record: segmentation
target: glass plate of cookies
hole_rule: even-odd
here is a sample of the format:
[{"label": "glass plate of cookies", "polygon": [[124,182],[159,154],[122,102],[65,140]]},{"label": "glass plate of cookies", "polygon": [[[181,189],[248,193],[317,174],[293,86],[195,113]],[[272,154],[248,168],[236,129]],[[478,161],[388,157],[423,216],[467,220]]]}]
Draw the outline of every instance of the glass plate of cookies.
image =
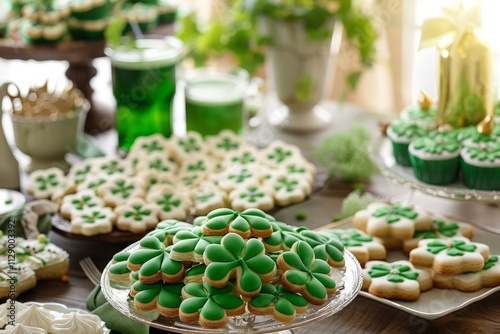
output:
[{"label": "glass plate of cookies", "polygon": [[373,159],[377,164],[383,175],[388,176],[391,180],[408,188],[418,190],[426,194],[444,198],[459,200],[471,200],[489,202],[498,202],[500,199],[500,191],[490,191],[470,189],[465,186],[461,181],[457,181],[451,184],[444,186],[438,186],[424,183],[415,178],[412,167],[405,167],[397,164],[393,154],[393,148],[390,140],[386,138],[379,138],[372,143],[370,149]]},{"label": "glass plate of cookies", "polygon": [[[430,320],[439,318],[463,308],[468,305],[490,296],[500,290],[500,285],[493,287],[485,287],[473,292],[462,292],[456,289],[441,289],[434,287],[427,291],[420,293],[420,297],[415,301],[392,300],[378,297],[366,291],[361,291],[359,295],[365,298],[371,299],[422,318]],[[475,243],[479,243],[488,245],[490,249],[490,259],[495,254],[500,254],[500,235],[490,232],[474,226],[472,239]],[[352,216],[341,221],[324,226],[319,230],[327,230],[348,231],[354,229],[353,218]],[[401,250],[388,250],[385,261],[392,262],[404,260],[408,260],[408,256]],[[449,219],[456,222],[462,220],[450,217],[445,219]]]},{"label": "glass plate of cookies", "polygon": [[[285,323],[276,322],[272,316],[256,316],[246,312],[240,316],[228,316],[228,323],[226,327],[213,330],[201,327],[198,323],[185,323],[179,320],[179,317],[169,318],[160,315],[155,311],[146,312],[137,310],[134,306],[134,299],[130,297],[130,283],[112,282],[110,278],[110,268],[113,264],[112,262],[104,269],[101,282],[103,294],[113,307],[126,316],[140,322],[159,329],[181,333],[205,333],[209,332],[226,333],[239,333],[243,332],[262,333],[277,332],[303,326],[330,316],[340,311],[352,301],[360,291],[362,283],[361,269],[358,262],[350,252],[344,251],[345,264],[344,268],[332,269],[331,277],[335,280],[337,287],[334,295],[330,297],[323,305],[319,306],[309,304],[306,312],[302,314],[297,314],[295,320]],[[123,250],[123,252],[131,252],[139,248],[139,244],[135,243]]]}]

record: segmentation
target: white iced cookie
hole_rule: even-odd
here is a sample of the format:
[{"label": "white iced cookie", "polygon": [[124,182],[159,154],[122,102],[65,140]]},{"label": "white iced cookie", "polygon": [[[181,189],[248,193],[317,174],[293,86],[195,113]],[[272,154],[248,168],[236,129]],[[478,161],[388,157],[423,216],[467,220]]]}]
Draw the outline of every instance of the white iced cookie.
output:
[{"label": "white iced cookie", "polygon": [[187,175],[182,175],[178,176],[179,184],[177,185],[183,188],[196,189],[200,184],[206,180],[205,175],[199,174],[189,174]]},{"label": "white iced cookie", "polygon": [[135,167],[138,172],[143,171],[151,170],[158,173],[169,173],[173,175],[177,171],[177,167],[176,163],[172,161],[165,155],[161,153],[152,153],[152,154],[141,156]]},{"label": "white iced cookie", "polygon": [[45,334],[49,333],[45,330],[41,328],[32,326],[25,325],[20,323],[16,323],[13,327],[13,325],[9,325],[4,328],[6,329],[0,330],[0,333],[9,334]]},{"label": "white iced cookie", "polygon": [[94,173],[94,166],[91,158],[76,165],[73,165],[70,170],[68,174],[68,179],[72,180],[77,185],[85,181],[88,177]]},{"label": "white iced cookie", "polygon": [[274,192],[272,188],[254,183],[249,183],[236,188],[229,195],[232,210],[243,211],[250,208],[257,208],[261,210],[270,210],[274,208],[274,203],[273,196]]},{"label": "white iced cookie", "polygon": [[274,190],[274,199],[277,205],[284,206],[303,201],[311,192],[311,185],[303,178],[295,176],[288,175],[282,172],[278,172],[265,179],[263,184],[270,187]]},{"label": "white iced cookie", "polygon": [[97,208],[88,210],[84,212],[81,212],[73,216],[70,226],[71,232],[77,234],[81,234],[86,236],[90,236],[98,234],[110,233],[112,231],[113,225],[116,219],[116,215],[111,208],[104,207],[102,208]]},{"label": "white iced cookie", "polygon": [[135,176],[140,179],[145,186],[148,193],[154,190],[154,188],[160,187],[164,185],[168,185],[174,188],[177,182],[176,178],[173,174],[169,173],[165,173],[157,172],[153,170],[145,170],[140,172]]},{"label": "white iced cookie", "polygon": [[122,175],[117,175],[105,181],[107,182],[98,190],[99,194],[104,201],[106,206],[115,207],[119,205],[123,204],[132,199],[137,198],[142,198],[144,195],[144,185],[140,179]]},{"label": "white iced cookie", "polygon": [[207,136],[206,140],[211,154],[220,159],[223,159],[227,155],[233,152],[237,151],[245,145],[245,143],[243,139],[230,130],[223,130],[216,135],[212,136]]},{"label": "white iced cookie", "polygon": [[54,321],[51,327],[51,334],[100,334],[103,332],[100,318],[96,315],[80,312],[72,312],[68,314],[64,314],[59,318]]},{"label": "white iced cookie", "polygon": [[72,179],[68,178],[65,178],[65,179],[59,187],[53,191],[50,197],[50,200],[59,204],[60,204],[63,198],[68,195],[73,194],[77,191],[77,186]]},{"label": "white iced cookie", "polygon": [[223,191],[230,192],[236,188],[243,185],[247,183],[258,183],[261,177],[260,169],[254,167],[248,166],[234,165],[223,172],[214,175],[211,180],[219,186]]},{"label": "white iced cookie", "polygon": [[178,162],[182,162],[186,158],[190,156],[199,155],[206,155],[208,152],[208,147],[199,133],[190,131],[183,137],[173,137],[169,140],[172,145],[172,150],[175,158]]},{"label": "white iced cookie", "polygon": [[279,140],[272,142],[269,146],[262,150],[261,158],[261,162],[266,165],[273,168],[278,168],[285,163],[291,160],[294,160],[298,158],[303,158],[298,147],[284,142]]},{"label": "white iced cookie", "polygon": [[0,305],[0,328],[3,328],[8,322],[12,320],[12,319],[13,318],[8,316],[12,316],[12,310],[14,310],[14,314],[18,314],[19,312],[27,307],[22,303],[13,299],[7,299],[6,302]]},{"label": "white iced cookie", "polygon": [[50,198],[53,193],[64,183],[65,179],[64,173],[61,169],[54,167],[42,170],[37,170],[33,172],[29,175],[27,187],[27,192],[33,195],[37,199],[46,199]]},{"label": "white iced cookie", "polygon": [[148,203],[153,203],[158,207],[160,220],[172,219],[179,220],[185,220],[189,214],[192,202],[188,194],[184,193],[166,185],[166,186],[156,188],[156,189],[148,194],[146,198]]},{"label": "white iced cookie", "polygon": [[234,165],[255,165],[259,163],[260,158],[260,154],[258,150],[254,147],[249,145],[245,145],[245,146],[241,148],[237,151],[228,153],[229,154],[225,155],[223,160],[222,165],[225,168],[229,168]]},{"label": "white iced cookie", "polygon": [[205,215],[212,211],[216,209],[225,207],[227,202],[227,197],[226,193],[218,188],[218,187],[211,183],[202,183],[198,188],[193,191],[194,197],[194,205],[195,215]]},{"label": "white iced cookie", "polygon": [[158,207],[154,204],[146,203],[141,199],[136,198],[129,201],[125,204],[123,204],[115,208],[115,211],[117,215],[117,220],[116,225],[119,230],[130,231],[134,233],[142,233],[148,230],[155,228],[159,221],[158,217],[159,211]]},{"label": "white iced cookie", "polygon": [[200,179],[206,179],[206,176],[213,172],[215,168],[214,166],[214,162],[206,157],[197,155],[198,156],[188,157],[182,161],[181,166],[179,170],[179,177],[197,175],[199,175]]},{"label": "white iced cookie", "polygon": [[66,196],[63,199],[60,210],[61,216],[67,219],[72,219],[75,215],[86,211],[90,209],[92,210],[98,208],[104,207],[104,201],[96,195],[95,191],[89,190],[84,190],[75,194]]},{"label": "white iced cookie", "polygon": [[288,160],[280,165],[279,169],[285,172],[287,175],[296,176],[306,179],[310,183],[312,183],[316,172],[316,169],[314,165],[308,161],[304,159],[297,159],[292,160]]},{"label": "white iced cookie", "polygon": [[160,153],[165,156],[169,156],[170,152],[167,139],[160,134],[156,134],[148,136],[143,136],[136,138],[127,156],[134,157],[140,157],[148,155],[155,153]]},{"label": "white iced cookie", "polygon": [[104,173],[98,173],[96,174],[92,174],[87,176],[85,180],[77,185],[77,190],[80,191],[88,189],[89,190],[93,190],[97,194],[100,189],[101,185],[102,187],[110,177],[110,176]]},{"label": "white iced cookie", "polygon": [[104,173],[108,175],[122,174],[125,175],[134,175],[134,170],[129,160],[121,159],[117,157],[103,157],[94,159],[93,167],[96,173]]},{"label": "white iced cookie", "polygon": [[18,324],[22,324],[26,326],[37,327],[42,329],[50,333],[52,324],[55,319],[55,316],[45,309],[34,305],[28,305],[27,308],[19,312],[16,317],[16,321]]}]

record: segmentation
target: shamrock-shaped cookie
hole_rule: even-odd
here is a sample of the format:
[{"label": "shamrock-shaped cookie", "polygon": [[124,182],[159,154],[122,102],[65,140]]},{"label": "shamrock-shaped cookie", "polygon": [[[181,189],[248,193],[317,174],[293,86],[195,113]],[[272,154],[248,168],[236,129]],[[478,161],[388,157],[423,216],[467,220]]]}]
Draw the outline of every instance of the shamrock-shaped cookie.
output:
[{"label": "shamrock-shaped cookie", "polygon": [[203,183],[193,190],[194,202],[195,215],[205,215],[214,210],[221,208],[226,207],[227,197],[226,193],[218,188],[218,187],[211,183]]},{"label": "shamrock-shaped cookie", "polygon": [[102,199],[97,196],[94,191],[90,190],[84,190],[72,195],[65,196],[61,205],[60,211],[62,216],[67,219],[71,219],[78,214],[82,213],[86,211],[104,207],[104,203]]},{"label": "shamrock-shaped cookie", "polygon": [[433,285],[432,277],[429,271],[417,269],[408,261],[398,261],[391,263],[380,261],[369,261],[366,265],[363,271],[363,285],[362,289],[374,295],[382,298],[414,301],[418,299],[421,292],[431,289]]},{"label": "shamrock-shaped cookie", "polygon": [[132,199],[137,198],[142,198],[144,195],[144,186],[141,180],[137,178],[132,178],[129,176],[123,176],[117,175],[107,180],[107,182],[98,189],[98,192],[105,202],[106,206],[115,207],[119,205],[123,204]]},{"label": "shamrock-shaped cookie", "polygon": [[122,174],[123,175],[133,175],[134,171],[133,167],[128,160],[121,159],[117,157],[103,157],[94,159],[94,163],[93,167],[96,173],[104,173],[108,175]]},{"label": "shamrock-shaped cookie", "polygon": [[225,169],[231,168],[233,166],[250,166],[257,165],[260,159],[260,155],[258,150],[252,146],[247,145],[237,151],[229,153],[225,155],[223,160],[222,165]]},{"label": "shamrock-shaped cookie", "polygon": [[112,260],[112,264],[109,269],[109,280],[113,282],[129,282],[131,270],[127,266],[129,255],[130,257],[130,252],[123,251],[118,253],[113,256]]},{"label": "shamrock-shaped cookie", "polygon": [[301,240],[303,241],[304,239],[294,227],[281,222],[277,222],[273,221],[271,224],[273,230],[272,235],[268,237],[263,239],[264,246],[267,252],[274,252],[285,251],[289,250],[297,241]]},{"label": "shamrock-shaped cookie", "polygon": [[195,156],[193,157],[189,157],[183,160],[180,167],[178,174],[181,176],[187,176],[198,175],[201,179],[205,179],[207,175],[213,172],[215,168],[213,161],[204,156]]},{"label": "shamrock-shaped cookie", "polygon": [[159,188],[162,188],[162,186],[168,186],[172,188],[176,188],[176,183],[177,181],[175,177],[172,173],[168,173],[157,172],[153,170],[142,170],[137,173],[136,177],[141,180],[144,185],[147,192],[159,191]]},{"label": "shamrock-shaped cookie", "polygon": [[310,303],[316,305],[321,305],[326,301],[328,297],[334,294],[336,286],[335,282],[330,276],[331,268],[329,264],[322,260],[315,258],[313,249],[305,241],[297,241],[289,251],[284,252],[278,257],[277,262],[278,266],[284,272],[281,276],[281,281],[285,289],[289,291],[299,293]]},{"label": "shamrock-shaped cookie", "polygon": [[264,238],[270,236],[272,232],[272,228],[270,223],[267,218],[266,214],[262,211],[258,209],[248,209],[242,212],[237,211],[226,208],[222,208],[212,211],[207,215],[207,219],[203,226],[203,234],[208,235],[224,235],[229,232],[235,233],[246,239],[250,238],[251,236]]},{"label": "shamrock-shaped cookie", "polygon": [[170,152],[167,140],[160,134],[155,134],[148,136],[143,136],[136,138],[127,156],[133,157],[137,157],[141,158],[148,155],[158,153],[162,154],[166,157]]},{"label": "shamrock-shaped cookie", "polygon": [[140,248],[134,251],[128,258],[128,268],[132,271],[139,271],[139,280],[144,283],[149,284],[155,283],[161,280],[165,282],[173,283],[182,281],[184,273],[184,265],[180,262],[170,259],[170,249],[166,247],[156,238],[152,236],[146,236],[139,242]]},{"label": "shamrock-shaped cookie", "polygon": [[157,206],[153,204],[147,204],[141,199],[136,198],[129,201],[125,204],[118,206],[115,210],[117,217],[116,225],[118,229],[128,231],[135,233],[142,233],[148,230],[155,228],[159,222],[158,217],[159,210]]},{"label": "shamrock-shaped cookie", "polygon": [[224,171],[213,176],[212,179],[221,189],[227,192],[230,192],[239,186],[243,185],[247,183],[258,183],[261,177],[260,172],[258,168],[253,168],[250,166],[233,165]]},{"label": "shamrock-shaped cookie", "polygon": [[90,176],[94,174],[94,170],[93,163],[92,159],[89,159],[82,162],[76,165],[72,166],[68,174],[68,179],[70,179],[77,185],[83,182]]},{"label": "shamrock-shaped cookie", "polygon": [[232,191],[229,196],[231,203],[231,208],[235,210],[241,211],[252,208],[257,208],[261,210],[270,210],[274,208],[273,189],[269,187],[261,185],[257,183],[247,183],[244,185],[239,186]]},{"label": "shamrock-shaped cookie", "polygon": [[90,236],[98,234],[110,233],[112,231],[113,225],[116,219],[116,215],[111,208],[104,207],[95,207],[73,215],[70,226],[71,232],[77,234],[81,234],[86,236]]},{"label": "shamrock-shaped cookie", "polygon": [[179,310],[182,300],[181,296],[184,285],[183,283],[167,283],[159,282],[152,284],[148,284],[138,281],[132,285],[130,294],[134,299],[134,307],[140,311],[151,311],[155,310],[162,315],[169,318],[176,318],[179,314]]},{"label": "shamrock-shaped cookie", "polygon": [[384,238],[390,237],[402,240],[411,239],[416,231],[428,230],[432,224],[432,220],[430,216],[418,209],[411,206],[393,205],[377,202],[368,205],[367,209],[359,211],[354,215],[353,221],[354,227],[359,229],[373,236]]},{"label": "shamrock-shaped cookie", "polygon": [[312,184],[316,170],[315,166],[311,163],[304,159],[297,159],[292,160],[288,160],[284,163],[280,165],[279,169],[288,175],[292,176],[296,176],[305,180],[309,183]]},{"label": "shamrock-shaped cookie", "polygon": [[420,241],[417,248],[413,249],[410,253],[409,258],[410,262],[416,266],[427,267],[432,268],[437,274],[450,275],[454,275],[468,271],[476,271],[482,269],[489,256],[489,248],[486,244],[474,243],[464,237],[457,237],[448,239],[425,239]]},{"label": "shamrock-shaped cookie", "polygon": [[93,191],[97,194],[100,189],[100,187],[104,185],[109,178],[109,175],[108,175],[104,173],[99,173],[95,174],[90,174],[86,176],[85,180],[84,180],[80,183],[78,183],[77,188],[78,191],[88,190],[92,190]]},{"label": "shamrock-shaped cookie", "polygon": [[58,168],[54,167],[42,170],[37,170],[33,172],[29,175],[28,180],[27,191],[31,194],[37,199],[46,199],[50,198],[53,193],[62,185],[65,179],[64,172]]},{"label": "shamrock-shaped cookie", "polygon": [[139,159],[136,165],[136,169],[139,173],[139,171],[146,171],[150,170],[159,173],[164,173],[173,175],[177,170],[177,166],[175,162],[168,159],[167,156],[161,153],[154,153],[149,155],[144,156]]},{"label": "shamrock-shaped cookie", "polygon": [[477,291],[484,287],[495,287],[500,285],[500,262],[498,254],[489,257],[482,269],[478,271],[470,271],[455,275],[446,275],[434,274],[434,285],[439,288],[453,288],[465,292],[472,292]]},{"label": "shamrock-shaped cookie", "polygon": [[244,140],[240,136],[236,135],[233,131],[229,130],[223,130],[214,136],[207,136],[206,140],[211,154],[222,160],[226,155],[239,150],[244,144]]},{"label": "shamrock-shaped cookie", "polygon": [[170,219],[181,220],[185,220],[189,214],[192,202],[188,195],[180,191],[174,189],[168,186],[164,186],[156,189],[156,190],[149,193],[146,198],[148,203],[154,203],[159,210],[159,218],[162,220]]},{"label": "shamrock-shaped cookie", "polygon": [[175,235],[178,231],[185,230],[191,230],[193,227],[193,225],[181,221],[175,220],[169,219],[171,220],[165,220],[157,224],[156,229],[148,233],[149,236],[153,236],[155,237],[166,246],[173,245],[173,239]]},{"label": "shamrock-shaped cookie", "polygon": [[262,163],[270,167],[274,168],[278,168],[285,163],[291,160],[295,160],[298,158],[303,158],[297,146],[291,145],[279,140],[277,140],[272,142],[269,146],[264,149],[262,153]]},{"label": "shamrock-shaped cookie", "polygon": [[370,260],[385,260],[387,252],[382,242],[379,238],[373,237],[357,229],[333,229],[324,231],[324,233],[330,234],[336,236],[343,244],[356,258],[360,263],[362,267]]},{"label": "shamrock-shaped cookie", "polygon": [[199,133],[191,131],[188,131],[184,137],[173,137],[169,140],[172,145],[172,151],[176,160],[181,163],[185,159],[191,156],[202,155],[206,155],[208,152],[208,147]]},{"label": "shamrock-shaped cookie", "polygon": [[185,276],[183,282],[186,284],[195,282],[198,283],[203,283],[203,277],[207,266],[203,263],[194,266],[185,271]]},{"label": "shamrock-shaped cookie", "polygon": [[444,219],[433,219],[432,224],[429,229],[420,231],[416,231],[412,239],[404,240],[403,243],[403,250],[407,253],[418,246],[418,242],[423,239],[430,239],[434,238],[441,239],[446,239],[458,236],[462,236],[467,238],[471,240],[474,234],[474,230],[473,226],[467,223]]},{"label": "shamrock-shaped cookie", "polygon": [[327,262],[330,266],[335,267],[344,267],[344,258],[343,256],[344,246],[340,240],[336,236],[329,237],[321,233],[303,228],[299,228],[299,233],[303,240],[307,243],[312,247],[315,254],[316,259],[320,259]]},{"label": "shamrock-shaped cookie", "polygon": [[183,300],[180,306],[179,315],[181,321],[188,323],[198,322],[204,328],[215,329],[227,326],[227,316],[236,316],[244,314],[245,310],[245,304],[239,296],[232,294],[233,286],[229,282],[225,287],[219,288],[215,288],[206,283],[202,284],[198,283],[187,283],[182,290],[182,294]]},{"label": "shamrock-shaped cookie", "polygon": [[289,322],[294,320],[297,314],[302,314],[308,309],[308,301],[303,297],[297,294],[285,290],[281,285],[275,286],[271,284],[263,284],[260,294],[249,301],[248,308],[251,313],[255,315],[272,315],[275,320],[282,322]]},{"label": "shamrock-shaped cookie", "polygon": [[238,293],[247,298],[254,297],[260,292],[262,283],[269,283],[274,279],[276,272],[276,266],[273,260],[266,255],[264,247],[261,241],[257,239],[251,239],[246,242],[238,235],[233,233],[229,233],[222,238],[220,245],[212,244],[207,246],[204,253],[204,261],[207,266],[204,279],[209,285],[219,288],[226,286],[230,277],[236,277],[236,286]]},{"label": "shamrock-shaped cookie", "polygon": [[302,178],[295,175],[288,175],[281,171],[277,171],[266,177],[263,184],[271,187],[274,191],[274,199],[276,203],[281,206],[285,206],[302,201],[311,193],[311,186],[309,182]]},{"label": "shamrock-shaped cookie", "polygon": [[220,244],[221,240],[223,236],[207,236],[203,235],[201,227],[195,227],[191,230],[183,230],[176,233],[173,240],[173,245],[171,250],[170,257],[175,260],[184,262],[188,261],[195,262],[203,262],[203,255],[207,246],[211,244]]}]

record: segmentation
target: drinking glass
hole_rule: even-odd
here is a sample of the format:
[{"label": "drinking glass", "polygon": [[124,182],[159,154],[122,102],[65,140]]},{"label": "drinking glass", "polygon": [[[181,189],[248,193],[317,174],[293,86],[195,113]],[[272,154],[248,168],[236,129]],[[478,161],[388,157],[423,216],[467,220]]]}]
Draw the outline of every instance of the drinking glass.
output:
[{"label": "drinking glass", "polygon": [[196,131],[205,136],[218,134],[222,129],[228,129],[233,131],[238,134],[242,134],[245,120],[245,113],[244,100],[246,91],[248,87],[248,72],[242,69],[238,68],[229,71],[213,68],[199,68],[191,71],[185,77],[186,81],[185,92],[186,127],[187,131]]},{"label": "drinking glass", "polygon": [[131,45],[123,45],[115,48],[109,47],[105,50],[106,55],[110,57],[112,66],[112,84],[117,107],[116,116],[116,127],[118,134],[118,147],[128,150],[137,137],[159,133],[169,138],[173,133],[172,116],[172,104],[176,89],[176,66],[182,57],[183,44],[179,39],[170,36],[163,38],[148,38],[138,39]]}]

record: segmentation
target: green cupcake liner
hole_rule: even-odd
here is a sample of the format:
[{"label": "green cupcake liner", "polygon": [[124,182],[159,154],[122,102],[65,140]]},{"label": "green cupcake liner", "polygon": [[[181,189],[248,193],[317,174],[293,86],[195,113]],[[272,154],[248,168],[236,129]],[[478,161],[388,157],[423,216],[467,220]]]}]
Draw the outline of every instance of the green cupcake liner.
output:
[{"label": "green cupcake liner", "polygon": [[111,9],[111,5],[109,1],[106,1],[103,5],[96,7],[92,8],[89,10],[80,12],[78,11],[72,11],[70,15],[72,17],[79,20],[98,20],[103,19],[109,16]]},{"label": "green cupcake liner", "polygon": [[410,144],[404,143],[399,143],[392,141],[393,151],[394,156],[397,163],[400,165],[408,167],[411,166],[408,149],[409,145]]},{"label": "green cupcake liner", "polygon": [[410,154],[410,161],[416,178],[422,182],[434,185],[446,185],[454,182],[457,180],[460,165],[458,157],[444,160],[425,160]]},{"label": "green cupcake liner", "polygon": [[82,29],[74,28],[69,28],[69,31],[71,35],[74,40],[99,40],[104,39],[104,30],[96,31],[90,31]]},{"label": "green cupcake liner", "polygon": [[67,33],[66,33],[61,36],[57,38],[52,40],[53,39],[39,38],[31,38],[22,33],[20,35],[22,40],[27,44],[30,45],[51,45],[59,43],[63,41],[67,38]]},{"label": "green cupcake liner", "polygon": [[474,166],[467,163],[461,158],[460,162],[463,172],[463,181],[466,187],[473,189],[482,190],[500,190],[500,167],[492,167]]},{"label": "green cupcake liner", "polygon": [[177,12],[175,11],[174,11],[158,15],[159,21],[159,23],[171,23],[175,22]]}]

